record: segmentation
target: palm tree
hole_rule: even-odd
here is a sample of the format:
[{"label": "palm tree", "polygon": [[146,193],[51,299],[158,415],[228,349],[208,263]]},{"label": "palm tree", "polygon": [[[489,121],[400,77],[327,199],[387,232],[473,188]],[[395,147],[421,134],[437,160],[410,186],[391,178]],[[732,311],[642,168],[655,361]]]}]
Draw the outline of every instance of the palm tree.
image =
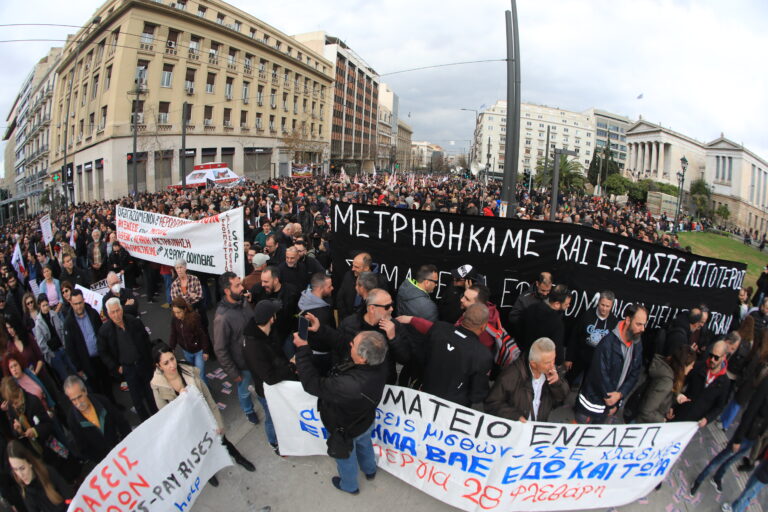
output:
[{"label": "palm tree", "polygon": [[[559,183],[560,190],[564,192],[575,193],[584,193],[586,182],[586,177],[583,173],[583,165],[577,160],[568,160],[566,156],[561,156],[560,162]],[[538,159],[536,169],[537,174],[534,179],[537,186],[551,186],[552,180],[552,165],[544,166],[544,159]]]}]

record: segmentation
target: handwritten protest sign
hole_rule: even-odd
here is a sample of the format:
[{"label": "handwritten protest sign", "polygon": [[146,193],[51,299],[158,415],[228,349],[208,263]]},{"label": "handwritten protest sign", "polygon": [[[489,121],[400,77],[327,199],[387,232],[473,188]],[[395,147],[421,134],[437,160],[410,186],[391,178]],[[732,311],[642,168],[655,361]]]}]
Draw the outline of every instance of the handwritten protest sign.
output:
[{"label": "handwritten protest sign", "polygon": [[46,245],[50,244],[53,240],[52,228],[51,223],[50,217],[47,213],[40,218],[40,223],[42,234],[43,240]]},{"label": "handwritten protest sign", "polygon": [[172,266],[179,259],[186,261],[188,269],[213,274],[220,274],[226,271],[231,271],[242,277],[244,273],[244,258],[243,249],[244,231],[243,208],[238,208],[196,221],[150,212],[116,206],[117,237],[121,244],[132,256],[154,262]]},{"label": "handwritten protest sign", "polygon": [[195,388],[189,387],[179,397],[143,423],[111,451],[108,455],[87,477],[69,506],[68,512],[86,512],[97,510],[164,512],[172,510],[189,511],[210,477],[223,467],[232,465],[232,461],[216,433],[217,425],[201,393]]},{"label": "handwritten protest sign", "polygon": [[[378,466],[439,500],[464,510],[533,511],[615,507],[635,501],[650,492],[669,472],[697,429],[697,424],[689,422],[661,424],[613,425],[583,425],[509,421],[454,404],[419,391],[388,385],[377,410],[373,441]],[[305,393],[298,382],[284,382],[273,386],[265,385],[265,392],[283,455],[326,455],[326,433],[317,410],[317,399]]]},{"label": "handwritten protest sign", "polygon": [[573,302],[566,315],[574,319],[583,311],[596,307],[601,290],[613,290],[616,296],[613,313],[620,318],[631,303],[642,303],[649,309],[648,328],[656,328],[665,324],[680,312],[700,303],[704,297],[711,313],[708,328],[716,334],[726,334],[732,326],[733,307],[746,273],[746,264],[705,257],[574,224],[461,215],[380,207],[358,204],[334,202],[331,211],[333,233],[332,253],[334,269],[342,276],[356,252],[365,250],[372,254],[374,267],[395,289],[423,263],[436,264],[439,271],[438,296],[452,281],[450,270],[468,263],[487,276],[493,302],[502,310],[512,307],[517,297],[525,292],[541,271],[551,272],[556,283],[569,285]]}]

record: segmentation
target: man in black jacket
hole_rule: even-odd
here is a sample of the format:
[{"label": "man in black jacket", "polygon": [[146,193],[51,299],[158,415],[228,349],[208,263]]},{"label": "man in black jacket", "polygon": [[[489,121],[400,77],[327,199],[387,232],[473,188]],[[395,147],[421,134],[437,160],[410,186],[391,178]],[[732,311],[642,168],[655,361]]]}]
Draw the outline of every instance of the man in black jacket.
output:
[{"label": "man in black jacket", "polygon": [[568,380],[573,383],[588,371],[595,348],[606,334],[611,332],[619,321],[611,312],[615,299],[615,294],[611,291],[607,290],[600,292],[597,307],[583,312],[577,320],[571,332],[566,351],[566,357],[565,368],[570,372]]},{"label": "man in black jacket", "polygon": [[687,345],[697,352],[704,348],[700,342],[701,332],[703,327],[708,320],[709,312],[708,308],[704,305],[693,307],[687,312],[681,312],[674,320],[670,328],[667,329],[665,344],[662,352],[664,356],[669,356],[677,352],[680,346]]},{"label": "man in black jacket", "polygon": [[727,375],[727,365],[725,360],[726,350],[726,342],[721,340],[712,345],[706,359],[697,363],[687,377],[685,395],[691,400],[675,406],[672,417],[667,417],[676,421],[697,421],[700,428],[715,420],[726,404],[730,389],[730,380]]},{"label": "man in black jacket", "polygon": [[368,480],[374,480],[377,470],[371,437],[377,407],[383,395],[387,372],[385,362],[388,344],[379,332],[364,331],[354,337],[350,350],[352,364],[335,376],[322,379],[312,363],[312,353],[307,342],[294,333],[294,343],[297,348],[296,361],[299,377],[306,392],[318,398],[318,409],[324,426],[329,433],[329,448],[344,445],[338,448],[336,461],[339,476],[332,478],[332,483],[337,489],[352,494],[359,494],[359,488],[357,479],[358,469],[362,470]]},{"label": "man in black jacket", "polygon": [[535,340],[544,337],[551,339],[556,345],[557,349],[556,365],[561,365],[565,360],[565,328],[563,320],[563,314],[570,305],[571,298],[568,288],[564,285],[557,285],[543,301],[534,303],[523,311],[521,320],[518,324],[518,335],[517,342],[518,346],[523,353],[527,353]]},{"label": "man in black jacket", "polygon": [[112,403],[116,403],[112,391],[112,381],[108,370],[99,356],[98,349],[98,334],[102,324],[99,314],[89,305],[85,303],[82,291],[77,288],[72,291],[70,302],[71,310],[65,321],[65,348],[80,377],[87,378],[87,385],[91,390],[107,397]]},{"label": "man in black jacket", "polygon": [[264,393],[263,383],[273,385],[286,380],[296,380],[295,368],[287,359],[282,349],[282,344],[273,329],[280,306],[279,302],[268,300],[262,300],[254,306],[253,316],[246,325],[243,331],[243,355],[247,366],[252,375],[254,388],[265,414],[264,426],[267,440],[279,456],[278,443],[272,420]]},{"label": "man in black jacket", "polygon": [[516,337],[519,336],[518,325],[521,320],[523,312],[529,307],[534,304],[545,300],[549,294],[553,286],[551,273],[547,272],[541,272],[534,283],[531,290],[520,295],[515,302],[509,314],[509,321],[511,329],[511,334]]},{"label": "man in black jacket", "polygon": [[[355,312],[357,308],[364,304],[364,300],[357,294],[356,289],[357,279],[361,272],[372,272],[372,258],[370,254],[366,252],[361,252],[353,258],[350,270],[345,274],[336,296],[336,304],[339,311],[339,318],[344,318]],[[385,290],[389,290],[389,286],[384,277],[380,274],[376,274],[379,284],[377,287]]]},{"label": "man in black jacket", "polygon": [[64,381],[63,388],[64,392],[73,405],[68,414],[68,426],[74,438],[79,456],[86,460],[93,467],[103,460],[114,447],[131,432],[131,428],[123,416],[110,401],[99,395],[89,395],[83,381],[78,376],[70,376]]},{"label": "man in black jacket", "polygon": [[60,282],[68,281],[74,286],[78,284],[86,288],[90,286],[91,282],[89,277],[88,272],[75,266],[75,263],[71,255],[65,254],[62,258],[62,268],[60,276]]},{"label": "man in black jacket", "polygon": [[753,396],[737,428],[730,441],[709,463],[696,478],[690,492],[695,495],[700,485],[716,466],[718,468],[712,480],[718,494],[722,492],[722,480],[729,466],[741,456],[748,453],[755,442],[768,428],[768,379],[763,379],[762,383]]},{"label": "man in black jacket", "polygon": [[489,375],[492,364],[491,353],[479,342],[479,335],[485,330],[488,320],[488,307],[484,304],[472,304],[466,310],[459,326],[440,321],[433,323],[419,317],[401,316],[397,318],[398,322],[409,324],[427,338],[426,357],[424,365],[422,390],[426,392],[461,405],[469,407],[473,404],[483,402],[489,391]]},{"label": "man in black jacket", "polygon": [[138,306],[136,300],[133,296],[131,291],[127,288],[122,286],[120,277],[117,273],[110,271],[106,278],[109,289],[102,299],[103,304],[102,313],[106,318],[107,315],[106,304],[109,299],[113,297],[118,298],[125,313],[138,318],[139,316]]},{"label": "man in black jacket", "polygon": [[128,384],[129,392],[136,411],[141,419],[145,420],[158,410],[149,384],[154,371],[151,356],[151,347],[148,334],[144,325],[141,320],[123,312],[119,298],[113,297],[106,301],[106,309],[110,319],[101,326],[98,337],[98,347],[99,355],[110,372],[122,379]]},{"label": "man in black jacket", "polygon": [[277,316],[277,320],[274,328],[280,340],[285,344],[288,339],[290,342],[289,334],[295,330],[296,326],[296,310],[299,296],[299,292],[293,285],[283,282],[279,269],[273,266],[268,266],[262,271],[261,278],[261,283],[253,287],[250,291],[250,301],[255,304],[263,300],[278,300],[282,303],[282,307]]}]

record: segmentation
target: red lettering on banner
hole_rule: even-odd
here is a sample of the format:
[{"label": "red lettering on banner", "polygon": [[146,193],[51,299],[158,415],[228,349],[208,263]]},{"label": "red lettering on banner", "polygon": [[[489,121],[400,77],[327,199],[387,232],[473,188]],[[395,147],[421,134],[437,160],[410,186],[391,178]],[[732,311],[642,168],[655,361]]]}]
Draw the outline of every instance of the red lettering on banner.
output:
[{"label": "red lettering on banner", "polygon": [[109,470],[109,466],[104,466],[101,471],[101,475],[105,480],[108,486],[113,488],[119,485],[120,481],[119,479],[115,481],[112,480],[113,474]]},{"label": "red lettering on banner", "polygon": [[577,501],[587,494],[593,494],[602,499],[606,487],[589,485],[579,486],[570,486],[565,483],[557,487],[551,484],[541,486],[535,483],[528,485],[520,485],[510,493],[513,503],[518,497],[523,496],[522,501],[529,501],[532,503],[536,503],[544,501],[556,501],[562,499],[570,499]]},{"label": "red lettering on banner", "polygon": [[469,478],[464,481],[464,486],[475,490],[472,492],[461,497],[468,499],[478,505],[485,510],[489,510],[494,508],[499,505],[500,500],[503,495],[503,492],[500,488],[490,485],[483,487],[482,483],[477,478]]},{"label": "red lettering on banner", "polygon": [[402,467],[413,464],[414,473],[417,478],[426,482],[433,484],[447,492],[447,485],[452,475],[439,470],[432,464],[426,461],[416,459],[410,455],[390,448],[384,448],[373,442],[374,451],[378,451],[379,457],[385,456],[388,463]]},{"label": "red lettering on banner", "polygon": [[98,492],[100,500],[105,500],[111,495],[112,491],[104,492],[99,484],[98,480],[98,476],[91,477],[90,484],[89,483],[90,488]]},{"label": "red lettering on banner", "polygon": [[131,461],[125,453],[128,447],[124,447],[118,452],[118,456],[125,461],[128,470],[129,470],[138,465],[138,461]]}]

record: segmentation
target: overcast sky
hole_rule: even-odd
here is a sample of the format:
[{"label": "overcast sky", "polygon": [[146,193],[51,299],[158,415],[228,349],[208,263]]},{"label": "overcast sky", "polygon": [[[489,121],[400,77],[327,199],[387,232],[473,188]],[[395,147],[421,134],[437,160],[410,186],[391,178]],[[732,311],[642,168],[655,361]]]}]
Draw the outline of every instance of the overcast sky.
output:
[{"label": "overcast sky", "polygon": [[[522,77],[522,100],[579,111],[593,106],[636,119],[640,116],[707,143],[722,133],[768,160],[768,103],[766,92],[768,73],[764,58],[768,43],[768,3],[763,0],[706,0],[684,1],[658,0],[518,0]],[[274,2],[235,0],[233,4],[289,35],[322,29],[343,39],[389,83],[400,99],[400,116],[414,128],[413,140],[428,140],[456,152],[465,152],[474,127],[473,114],[460,108],[477,109],[506,97],[506,78],[504,62],[480,63],[390,75],[386,74],[422,66],[506,57],[504,14],[510,2],[495,0],[388,0],[379,3],[367,0],[285,0]],[[100,4],[88,1],[0,0],[0,18],[5,23],[54,23],[83,25]],[[4,76],[0,83],[0,111],[4,121],[23,80],[51,43],[0,43],[0,57]],[[0,39],[33,38],[64,39],[69,29],[52,27],[0,28]]]}]

